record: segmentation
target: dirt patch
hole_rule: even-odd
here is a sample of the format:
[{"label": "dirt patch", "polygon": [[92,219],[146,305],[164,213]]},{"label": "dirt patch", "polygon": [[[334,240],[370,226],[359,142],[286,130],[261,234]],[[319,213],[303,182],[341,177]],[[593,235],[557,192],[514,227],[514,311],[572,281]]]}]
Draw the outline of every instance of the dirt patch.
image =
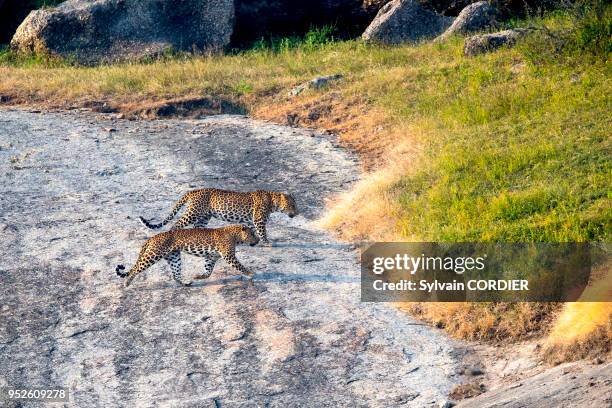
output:
[{"label": "dirt patch", "polygon": [[126,100],[120,99],[77,99],[70,101],[51,98],[40,100],[34,95],[22,95],[17,93],[13,95],[5,94],[0,95],[0,104],[9,107],[20,107],[44,110],[63,110],[86,109],[96,113],[120,113],[122,118],[131,119],[146,119],[197,118],[214,115],[229,114],[236,114],[243,115],[247,113],[247,107],[240,101],[225,96],[188,96],[176,98],[143,98]]},{"label": "dirt patch", "polygon": [[208,96],[200,97],[186,97],[157,101],[138,103],[126,104],[119,106],[118,110],[124,114],[126,118],[133,119],[185,118],[196,118],[213,115],[226,114],[246,114],[246,108],[242,105],[228,98]]},{"label": "dirt patch", "polygon": [[362,167],[366,172],[375,169],[384,163],[390,147],[404,131],[388,120],[388,115],[383,114],[360,98],[348,98],[336,92],[326,93],[313,93],[296,98],[280,97],[281,89],[275,89],[263,94],[238,97],[219,95],[193,95],[175,98],[166,98],[139,96],[133,98],[83,99],[66,100],[62,98],[46,97],[42,100],[36,95],[24,94],[17,90],[14,95],[6,94],[0,95],[0,105],[46,110],[86,109],[98,113],[117,113],[119,118],[152,120],[178,118],[200,118],[211,115],[230,114],[248,114],[254,118],[294,127],[308,128],[337,136],[338,144],[359,155]]},{"label": "dirt patch", "polygon": [[264,104],[254,109],[252,113],[254,117],[292,126],[312,128],[337,135],[340,143],[345,147],[359,154],[361,160],[365,170],[370,170],[378,166],[383,162],[390,142],[394,135],[386,131],[392,124],[387,121],[386,116],[371,107],[368,103],[360,98],[348,98],[336,92],[332,92],[323,95],[319,93],[295,98],[287,98],[278,103]]},{"label": "dirt patch", "polygon": [[472,382],[461,384],[455,387],[451,392],[449,396],[455,400],[462,400],[468,398],[472,398],[477,396],[485,392],[485,388],[483,384],[478,381],[472,381]]}]

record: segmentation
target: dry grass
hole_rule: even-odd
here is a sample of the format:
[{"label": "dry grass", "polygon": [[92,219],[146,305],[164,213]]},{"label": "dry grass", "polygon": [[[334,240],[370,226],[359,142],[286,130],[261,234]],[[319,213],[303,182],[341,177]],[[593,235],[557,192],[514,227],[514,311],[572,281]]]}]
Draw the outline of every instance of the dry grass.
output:
[{"label": "dry grass", "polygon": [[594,357],[606,359],[610,359],[612,348],[611,342],[612,336],[612,303],[586,302],[584,303],[570,303],[565,305],[550,334],[546,341],[543,351],[544,359],[553,364],[558,364],[562,362]]},{"label": "dry grass", "polygon": [[401,178],[415,169],[420,158],[418,139],[411,130],[398,126],[387,133],[389,140],[382,164],[363,176],[352,189],[332,199],[324,216],[319,222],[320,226],[334,231],[344,239],[355,241],[374,241],[385,242],[402,241],[407,239],[399,233],[399,228],[396,221],[399,217],[398,192],[393,188]]},{"label": "dry grass", "polygon": [[523,340],[544,335],[549,329],[559,304],[549,303],[415,303],[399,306],[404,310],[438,327],[443,328],[452,335],[460,339],[493,342],[503,342]]},{"label": "dry grass", "polygon": [[454,387],[449,395],[450,398],[457,401],[461,400],[475,397],[485,392],[485,386],[478,381],[473,381],[468,383],[458,385]]},{"label": "dry grass", "polygon": [[[591,357],[609,357],[612,350],[612,302],[577,302],[564,305],[545,343],[543,352],[547,361],[554,363]],[[612,269],[610,263],[606,263],[594,271],[594,275],[599,275],[598,279],[586,289],[581,299],[599,299],[612,296]]]}]

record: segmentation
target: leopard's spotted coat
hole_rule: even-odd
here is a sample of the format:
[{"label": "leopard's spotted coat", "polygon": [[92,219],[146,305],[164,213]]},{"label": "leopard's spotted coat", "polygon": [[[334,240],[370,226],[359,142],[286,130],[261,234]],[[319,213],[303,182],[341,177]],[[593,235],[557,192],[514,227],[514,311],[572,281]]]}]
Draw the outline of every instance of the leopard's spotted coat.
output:
[{"label": "leopard's spotted coat", "polygon": [[245,243],[252,246],[258,244],[258,239],[249,227],[241,225],[231,225],[225,227],[213,229],[199,228],[180,230],[173,230],[155,235],[145,242],[134,266],[126,273],[124,265],[118,265],[115,272],[121,277],[127,277],[125,285],[129,285],[137,274],[141,273],[161,259],[165,259],[171,267],[173,278],[179,283],[184,285],[181,275],[181,252],[205,258],[205,268],[204,273],[195,279],[206,279],[211,275],[214,267],[219,258],[223,258],[227,263],[245,275],[251,276],[252,272],[243,266],[237,259],[235,255],[235,245]]},{"label": "leopard's spotted coat", "polygon": [[205,227],[212,217],[230,222],[243,224],[255,229],[259,239],[264,243],[268,243],[267,233],[265,227],[270,214],[274,212],[282,212],[293,218],[298,212],[295,202],[292,196],[288,194],[261,190],[252,192],[238,192],[207,188],[186,193],[175,205],[168,217],[159,224],[154,224],[141,217],[139,218],[146,227],[153,229],[159,229],[171,221],[177,214],[183,206],[187,205],[185,212],[171,229],[182,229],[190,226]]}]

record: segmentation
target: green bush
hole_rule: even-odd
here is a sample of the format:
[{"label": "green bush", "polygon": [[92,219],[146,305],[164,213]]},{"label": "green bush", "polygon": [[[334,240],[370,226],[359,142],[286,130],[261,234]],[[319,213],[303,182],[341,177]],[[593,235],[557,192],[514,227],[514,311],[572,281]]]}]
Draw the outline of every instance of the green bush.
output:
[{"label": "green bush", "polygon": [[556,11],[552,13],[545,19],[532,24],[536,29],[535,34],[531,36],[519,47],[528,60],[535,65],[541,65],[556,61],[560,63],[565,63],[569,60],[578,58],[607,61],[612,51],[612,5],[608,4],[603,0],[586,0],[572,4],[561,11]]},{"label": "green bush", "polygon": [[586,10],[581,18],[577,20],[576,28],[573,34],[573,45],[580,51],[585,51],[608,58],[607,57],[612,51],[612,6],[604,4],[604,0],[598,0],[585,5]]},{"label": "green bush", "polygon": [[334,26],[325,26],[321,27],[313,27],[302,37],[295,36],[291,37],[276,38],[266,39],[262,38],[253,45],[250,50],[252,52],[258,52],[267,51],[276,53],[280,53],[298,49],[305,51],[314,51],[335,42],[334,33],[336,30]]},{"label": "green bush", "polygon": [[65,0],[35,0],[33,3],[33,8],[36,9],[42,8],[51,7],[55,6],[63,2]]}]

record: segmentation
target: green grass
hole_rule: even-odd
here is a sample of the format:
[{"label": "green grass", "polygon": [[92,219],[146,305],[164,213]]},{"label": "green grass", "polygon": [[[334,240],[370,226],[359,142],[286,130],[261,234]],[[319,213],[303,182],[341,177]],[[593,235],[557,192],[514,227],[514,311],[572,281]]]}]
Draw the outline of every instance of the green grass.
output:
[{"label": "green grass", "polygon": [[610,190],[611,171],[610,118],[610,64],[575,61],[570,63],[520,67],[522,74],[512,74],[512,56],[497,55],[479,58],[480,67],[457,67],[438,76],[439,87],[435,92],[423,94],[416,106],[415,121],[423,121],[430,132],[438,136],[429,140],[427,165],[416,174],[406,178],[396,187],[401,190],[402,226],[406,235],[415,235],[427,239],[451,241],[583,241],[608,239],[611,225]]},{"label": "green grass", "polygon": [[[438,85],[435,89],[423,90],[414,107],[413,119],[435,136],[429,140],[425,167],[396,184],[402,208],[401,225],[404,234],[427,240],[464,241],[559,242],[609,240],[612,223],[612,160],[610,130],[612,126],[609,45],[605,45],[599,33],[609,32],[610,16],[608,12],[607,20],[597,21],[600,30],[593,30],[593,21],[584,23],[586,28],[565,37],[564,41],[573,45],[571,49],[555,50],[553,46],[559,41],[536,34],[516,51],[505,51],[479,57],[468,63],[434,73]],[[558,17],[552,22],[565,27],[567,22]]]}]

